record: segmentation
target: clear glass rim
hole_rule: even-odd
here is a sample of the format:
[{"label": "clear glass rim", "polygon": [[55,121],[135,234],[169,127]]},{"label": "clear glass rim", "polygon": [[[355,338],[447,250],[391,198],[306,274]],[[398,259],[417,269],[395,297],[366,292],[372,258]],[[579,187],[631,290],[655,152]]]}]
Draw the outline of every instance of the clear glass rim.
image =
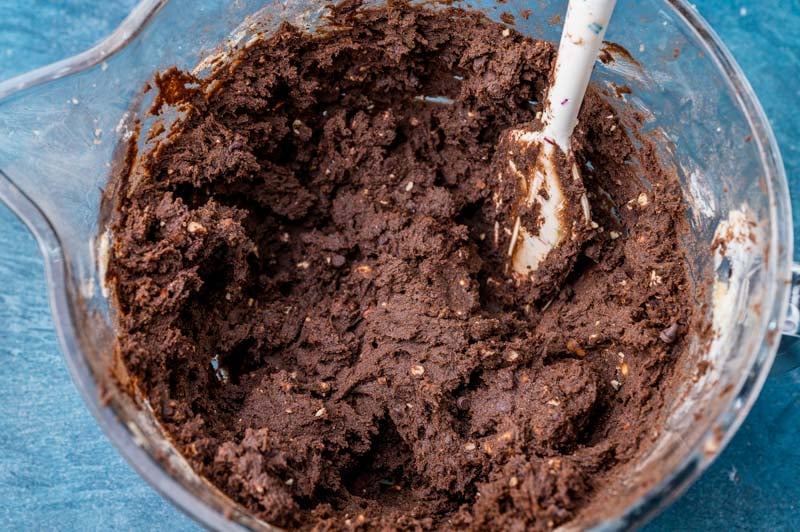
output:
[{"label": "clear glass rim", "polygon": [[[726,400],[727,406],[715,419],[709,420],[707,429],[680,465],[651,488],[621,514],[591,525],[597,530],[613,530],[644,524],[685,491],[719,454],[743,422],[761,390],[777,351],[779,326],[787,310],[793,243],[793,229],[787,180],[776,139],[756,95],[740,68],[715,32],[686,0],[663,0],[666,5],[693,31],[726,80],[749,124],[760,155],[770,203],[770,234],[766,264],[770,292],[763,298],[769,305],[762,314],[760,347],[750,355],[750,366],[737,391]],[[70,302],[67,261],[58,234],[44,213],[0,169],[0,199],[24,222],[36,239],[43,256],[51,310],[59,342],[72,378],[84,401],[108,437],[139,475],[183,512],[205,526],[219,530],[246,530],[243,526],[229,519],[222,510],[205,504],[172,476],[158,461],[135,442],[135,436],[110,407],[102,405],[97,384],[80,348],[77,326],[80,320]],[[99,64],[122,49],[137,36],[169,0],[141,0],[115,31],[86,51],[0,83],[0,101],[24,90],[80,72]],[[714,452],[703,449],[703,441],[715,441]]]},{"label": "clear glass rim", "polygon": [[750,356],[750,363],[734,394],[727,399],[727,406],[709,424],[681,465],[663,478],[619,516],[593,525],[592,530],[614,530],[643,525],[683,494],[722,452],[746,418],[763,387],[778,350],[781,324],[787,312],[792,277],[791,273],[793,253],[793,227],[788,182],[776,138],[762,107],[750,83],[726,46],[708,23],[691,4],[684,0],[663,0],[695,35],[703,46],[704,52],[717,66],[746,118],[757,146],[767,187],[770,222],[769,245],[765,258],[769,290],[762,299],[769,305],[761,314],[758,348]]}]

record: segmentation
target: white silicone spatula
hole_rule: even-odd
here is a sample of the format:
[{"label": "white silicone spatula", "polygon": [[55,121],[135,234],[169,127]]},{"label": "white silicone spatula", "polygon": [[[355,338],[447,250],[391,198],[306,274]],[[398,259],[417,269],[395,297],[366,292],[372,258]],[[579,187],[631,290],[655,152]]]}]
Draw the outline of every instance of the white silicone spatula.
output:
[{"label": "white silicone spatula", "polygon": [[[575,161],[571,154],[571,137],[577,122],[577,118],[616,0],[570,0],[568,7],[553,76],[544,107],[541,131],[515,130],[510,135],[516,143],[515,150],[511,150],[508,163],[511,174],[525,181],[521,200],[529,207],[539,204],[539,222],[536,227],[525,227],[518,215],[515,220],[508,252],[514,274],[528,278],[538,269],[554,249],[576,233],[577,228],[591,224],[591,214],[588,200],[584,192],[577,200],[582,209],[567,209],[566,188],[560,179],[581,180],[580,171],[573,163],[571,176],[558,176],[555,163],[556,149],[567,153],[567,160]],[[524,167],[525,155],[532,150],[539,150],[533,167]]]}]

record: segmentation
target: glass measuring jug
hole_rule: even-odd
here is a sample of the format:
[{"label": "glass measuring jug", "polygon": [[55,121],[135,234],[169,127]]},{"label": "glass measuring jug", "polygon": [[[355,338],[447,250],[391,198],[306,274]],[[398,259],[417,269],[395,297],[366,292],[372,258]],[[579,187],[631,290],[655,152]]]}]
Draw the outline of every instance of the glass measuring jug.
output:
[{"label": "glass measuring jug", "polygon": [[[286,2],[287,10],[266,2],[144,1],[113,35],[91,51],[0,85],[0,194],[36,233],[43,251],[59,337],[79,387],[107,432],[143,475],[182,507],[211,526],[233,526],[223,515],[230,512],[236,522],[255,527],[261,526],[183,468],[179,457],[173,456],[171,466],[154,458],[160,452],[172,452],[144,406],[115,390],[117,383],[107,378],[107,369],[114,364],[108,305],[102,289],[102,268],[98,268],[98,237],[102,232],[99,189],[105,186],[118,142],[130,133],[130,122],[142,84],[155,71],[174,64],[193,70],[201,57],[217,52],[217,44],[233,33],[246,40],[252,32],[241,21],[262,8],[267,9],[266,24],[284,19],[313,23],[323,4]],[[699,248],[710,243],[718,223],[744,203],[763,227],[761,256],[738,305],[754,311],[755,319],[737,323],[728,350],[714,360],[715,371],[676,394],[675,419],[670,420],[658,448],[628,485],[619,487],[619,506],[584,524],[613,527],[638,521],[678,492],[712,458],[731,435],[755,397],[772,358],[787,296],[791,234],[785,178],[769,127],[746,81],[705,23],[683,2],[647,1],[620,5],[615,25],[622,29],[607,36],[633,51],[649,75],[643,78],[630,62],[623,61],[598,69],[597,82],[629,83],[634,89],[633,101],[652,113],[652,128],[661,130],[675,151],[663,155],[676,166],[691,204],[692,229]],[[564,10],[564,2],[511,2],[501,5],[475,4],[496,20],[504,10],[517,15],[517,30],[556,41],[560,28],[545,21]],[[714,275],[710,257],[696,253],[698,275]],[[700,423],[686,424],[701,403],[705,403]],[[518,12],[530,8],[535,12],[526,22]],[[695,360],[687,361],[687,371],[706,354],[698,352]],[[636,491],[646,480],[653,486],[649,492]],[[98,400],[100,388],[110,400],[106,406]],[[673,57],[676,46],[681,50],[680,58]]]}]

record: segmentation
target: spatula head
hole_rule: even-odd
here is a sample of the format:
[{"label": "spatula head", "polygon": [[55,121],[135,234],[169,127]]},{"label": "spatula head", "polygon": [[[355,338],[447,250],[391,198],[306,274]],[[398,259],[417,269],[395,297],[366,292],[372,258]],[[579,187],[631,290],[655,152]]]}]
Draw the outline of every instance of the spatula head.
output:
[{"label": "spatula head", "polygon": [[508,273],[519,283],[530,283],[532,288],[541,293],[556,289],[569,273],[579,253],[593,232],[590,207],[583,182],[573,155],[562,151],[552,140],[533,130],[516,129],[506,132],[501,138],[495,158],[497,186],[501,192],[493,197],[497,224],[499,228],[496,246],[505,250],[508,258]]}]

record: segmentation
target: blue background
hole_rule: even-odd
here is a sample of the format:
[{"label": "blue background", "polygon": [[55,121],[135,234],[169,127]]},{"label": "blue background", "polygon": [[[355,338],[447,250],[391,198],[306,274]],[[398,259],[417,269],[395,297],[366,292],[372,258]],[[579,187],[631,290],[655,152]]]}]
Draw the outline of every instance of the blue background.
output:
[{"label": "blue background", "polygon": [[[99,430],[74,388],[59,351],[47,303],[42,264],[33,238],[5,207],[0,205],[0,444],[0,529],[97,530],[197,530],[197,526],[166,502],[132,471]],[[675,504],[646,528],[651,531],[667,530],[800,529],[800,370],[769,380],[747,421],[713,467]],[[800,212],[800,112],[800,0],[696,0],[695,4],[729,46],[755,88],[779,139],[794,198],[795,212]],[[0,80],[80,51],[110,31],[123,19],[136,0],[0,0]],[[795,233],[800,235],[800,222],[795,221]]]}]

